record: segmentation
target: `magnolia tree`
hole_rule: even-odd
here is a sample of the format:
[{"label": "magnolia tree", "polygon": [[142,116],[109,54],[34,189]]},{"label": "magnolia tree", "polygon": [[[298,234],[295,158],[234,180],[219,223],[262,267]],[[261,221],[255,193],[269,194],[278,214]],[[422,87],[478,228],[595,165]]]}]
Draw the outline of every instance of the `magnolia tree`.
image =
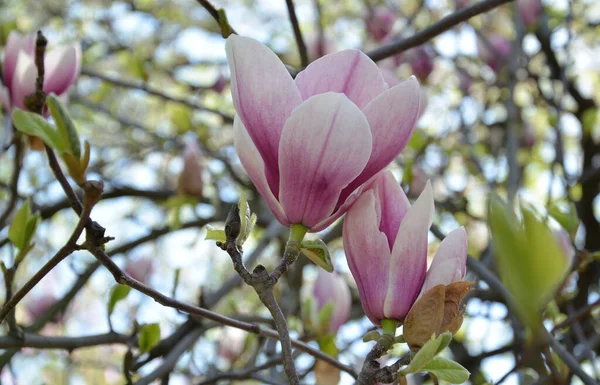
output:
[{"label": "magnolia tree", "polygon": [[374,384],[599,384],[600,241],[598,145],[600,90],[597,4],[589,1],[492,0],[444,2],[378,1],[184,1],[24,1],[0,4],[0,116],[0,255],[4,290],[0,310],[0,380],[2,384]]}]

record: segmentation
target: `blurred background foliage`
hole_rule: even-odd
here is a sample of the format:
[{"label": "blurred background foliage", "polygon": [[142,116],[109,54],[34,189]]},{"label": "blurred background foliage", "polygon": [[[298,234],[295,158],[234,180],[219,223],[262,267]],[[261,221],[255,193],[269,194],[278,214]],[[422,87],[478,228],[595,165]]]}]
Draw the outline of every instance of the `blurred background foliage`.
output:
[{"label": "blurred background foliage", "polygon": [[[232,106],[224,44],[219,26],[200,4],[192,0],[149,0],[130,1],[0,0],[0,48],[5,44],[10,31],[33,32],[41,28],[52,45],[80,39],[83,50],[82,74],[70,92],[69,108],[82,137],[92,144],[89,178],[105,181],[105,198],[94,208],[93,216],[115,239],[106,248],[120,266],[151,261],[143,280],[158,290],[224,314],[269,324],[268,314],[252,290],[237,283],[228,256],[210,242],[203,242],[205,224],[222,222],[230,205],[245,191],[259,216],[258,227],[245,248],[250,253],[257,246],[261,262],[272,268],[282,254],[285,237],[242,169],[232,145]],[[514,202],[516,197],[534,206],[554,230],[561,225],[546,214],[549,207],[582,221],[572,234],[578,261],[550,308],[545,322],[548,329],[599,298],[599,263],[594,253],[600,251],[599,190],[600,123],[597,112],[600,95],[600,4],[593,0],[545,0],[539,22],[525,26],[510,3],[458,25],[420,47],[380,62],[381,66],[400,79],[418,73],[428,104],[411,142],[392,167],[411,199],[419,195],[426,179],[432,180],[436,202],[435,229],[442,235],[462,224],[468,229],[470,254],[493,270],[493,253],[487,221],[487,199],[492,191]],[[159,323],[162,350],[151,351],[149,358],[133,350],[132,380],[140,384],[170,378],[172,384],[201,384],[223,372],[251,367],[276,353],[274,343],[192,319],[134,292],[118,303],[110,318],[115,332],[134,336],[140,325]],[[414,34],[469,2],[441,0],[295,0],[296,9],[311,61],[323,53],[349,48],[369,50]],[[114,280],[88,253],[77,252],[60,265],[17,307],[17,322],[29,332],[59,336],[89,335],[109,332],[107,307]],[[499,295],[481,281],[468,300],[466,320],[447,353],[471,371],[473,384],[498,381],[517,364],[521,365],[504,383],[535,383],[544,379],[515,359],[522,351],[523,336]],[[0,356],[2,384],[123,384],[123,363],[132,340],[115,344],[74,350],[5,349]],[[20,286],[66,241],[76,220],[42,153],[27,151],[19,185],[19,201],[28,197],[42,218],[33,248],[17,272],[15,286]],[[214,1],[238,33],[264,41],[292,68],[300,70],[300,59],[283,0]],[[352,318],[337,336],[341,362],[359,367],[369,347],[360,340],[371,324],[365,318],[341,248],[339,223],[323,235],[331,248],[337,270],[345,277],[353,292]],[[598,376],[600,314],[595,311],[555,335],[579,359],[588,373]],[[316,269],[302,259],[278,287],[278,294],[295,338],[311,339],[302,328],[300,292],[304,283],[314,278]],[[204,190],[201,198],[176,194],[185,140],[197,140],[202,152]],[[0,156],[0,210],[9,198],[14,154],[3,134]],[[365,23],[379,6],[393,14],[393,26],[383,39],[373,39]],[[0,228],[0,255],[8,265],[14,253],[5,226]],[[313,358],[301,354],[297,362],[308,383],[312,383]],[[264,375],[277,383],[286,382],[273,368]],[[510,51],[502,53],[492,42],[505,38]],[[430,253],[439,242],[432,232]],[[410,58],[425,54],[424,64]],[[256,379],[244,379],[238,383],[262,383]],[[343,373],[343,384],[352,380]]]}]

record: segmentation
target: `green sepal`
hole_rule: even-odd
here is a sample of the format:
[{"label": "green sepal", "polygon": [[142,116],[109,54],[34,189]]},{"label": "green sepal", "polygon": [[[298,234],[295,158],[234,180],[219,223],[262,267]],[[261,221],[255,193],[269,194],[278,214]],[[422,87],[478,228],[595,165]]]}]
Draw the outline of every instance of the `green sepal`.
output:
[{"label": "green sepal", "polygon": [[422,370],[433,374],[440,380],[446,381],[451,384],[464,384],[469,378],[470,372],[458,363],[452,360],[437,356],[431,359]]},{"label": "green sepal", "polygon": [[79,137],[74,123],[68,111],[56,96],[55,94],[51,93],[46,97],[46,103],[56,125],[59,137],[63,140],[67,140],[70,150],[70,151],[77,160],[81,157],[81,146]]},{"label": "green sepal", "polygon": [[566,209],[566,210],[562,208],[555,204],[551,204],[548,208],[548,212],[567,232],[572,240],[576,233],[580,223],[574,203],[570,202]]},{"label": "green sepal", "polygon": [[330,301],[324,306],[321,309],[318,316],[318,323],[319,323],[318,327],[321,332],[325,332],[328,328],[331,321],[331,317],[332,317],[335,305]]},{"label": "green sepal", "polygon": [[443,334],[435,338],[435,334],[433,334],[430,340],[416,353],[407,367],[400,372],[403,375],[410,373],[415,373],[421,371],[435,356],[437,354],[442,343],[446,338]]},{"label": "green sepal", "polygon": [[330,273],[334,271],[334,266],[331,259],[331,256],[326,244],[320,239],[313,240],[306,240],[301,243],[301,254],[305,255],[309,259],[318,266],[322,268],[326,271]]},{"label": "green sepal", "polygon": [[381,335],[379,331],[377,330],[371,330],[363,336],[362,340],[363,342],[378,341],[381,337]]},{"label": "green sepal", "polygon": [[160,325],[157,323],[152,323],[150,324],[146,324],[141,327],[138,336],[138,345],[140,349],[141,353],[149,352],[153,347],[157,345],[160,340]]},{"label": "green sepal", "polygon": [[218,22],[222,32],[222,37],[225,38],[229,37],[233,32],[233,31],[228,21],[225,10],[221,8],[217,10],[218,16]]},{"label": "green sepal", "polygon": [[226,242],[226,237],[225,232],[226,231],[217,229],[209,225],[206,225],[206,233],[205,240],[217,241],[220,242]]},{"label": "green sepal", "polygon": [[12,121],[17,130],[29,135],[38,137],[47,145],[60,153],[66,152],[70,150],[67,139],[61,138],[54,126],[41,116],[35,113],[30,112],[15,108],[12,113]]},{"label": "green sepal", "polygon": [[244,192],[241,192],[238,204],[239,212],[241,224],[240,227],[240,233],[236,239],[236,244],[241,247],[246,241],[253,230],[255,226],[257,219],[256,214],[252,213],[248,203]]},{"label": "green sepal", "polygon": [[333,334],[329,334],[327,335],[319,338],[318,341],[319,347],[321,351],[333,357],[337,357],[339,350],[336,345],[334,340],[334,336]]},{"label": "green sepal", "polygon": [[16,214],[9,228],[8,235],[9,240],[20,250],[16,257],[15,262],[20,263],[27,253],[33,248],[33,244],[31,241],[41,220],[39,211],[32,215],[31,212],[31,208],[29,198],[23,204]]}]

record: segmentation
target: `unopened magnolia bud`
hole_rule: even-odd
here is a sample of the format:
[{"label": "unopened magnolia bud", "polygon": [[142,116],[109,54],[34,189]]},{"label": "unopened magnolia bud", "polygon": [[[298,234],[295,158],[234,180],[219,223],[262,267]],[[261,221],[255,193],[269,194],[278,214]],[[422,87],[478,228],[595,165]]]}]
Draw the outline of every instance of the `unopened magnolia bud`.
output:
[{"label": "unopened magnolia bud", "polygon": [[472,282],[462,281],[458,281],[446,286],[444,285],[438,285],[423,294],[421,298],[417,301],[408,314],[404,323],[404,337],[411,350],[418,351],[434,334],[437,336],[447,331],[455,334],[459,329],[462,324],[464,311],[461,307],[461,301],[471,288]]},{"label": "unopened magnolia bud", "polygon": [[203,193],[203,182],[202,178],[203,170],[203,165],[201,152],[195,140],[193,141],[188,141],[185,146],[183,157],[184,163],[183,169],[178,180],[178,192],[183,195],[188,195],[201,197]]}]

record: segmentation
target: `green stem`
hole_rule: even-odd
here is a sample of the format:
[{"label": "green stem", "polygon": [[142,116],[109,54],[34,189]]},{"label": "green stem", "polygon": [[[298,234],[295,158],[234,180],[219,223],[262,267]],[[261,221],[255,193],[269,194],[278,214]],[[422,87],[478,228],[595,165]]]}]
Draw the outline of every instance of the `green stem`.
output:
[{"label": "green stem", "polygon": [[383,319],[381,323],[384,334],[387,334],[393,336],[391,337],[395,337],[396,331],[398,324],[398,322],[392,319]]},{"label": "green stem", "polygon": [[308,231],[310,229],[309,228],[301,224],[293,224],[291,227],[291,233],[290,231],[289,241],[294,241],[298,243],[299,244],[303,241],[304,237]]}]

